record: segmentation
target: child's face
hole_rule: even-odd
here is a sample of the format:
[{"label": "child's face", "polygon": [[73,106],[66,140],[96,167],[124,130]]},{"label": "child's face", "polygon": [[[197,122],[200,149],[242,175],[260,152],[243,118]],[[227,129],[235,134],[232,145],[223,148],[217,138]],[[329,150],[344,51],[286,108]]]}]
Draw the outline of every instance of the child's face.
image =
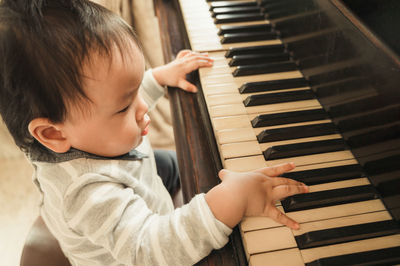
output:
[{"label": "child's face", "polygon": [[91,101],[91,103],[84,104],[85,111],[83,111],[76,106],[70,106],[67,110],[67,117],[64,126],[64,132],[72,147],[91,153],[104,156],[117,156],[128,152],[133,148],[140,144],[143,136],[147,134],[150,121],[147,115],[148,108],[142,97],[138,92],[144,73],[144,60],[141,52],[137,46],[134,44],[127,50],[122,51],[127,54],[123,60],[116,47],[113,51],[112,60],[103,57],[96,53],[93,54],[91,64],[86,64],[83,70],[84,76],[83,83],[84,91]]}]

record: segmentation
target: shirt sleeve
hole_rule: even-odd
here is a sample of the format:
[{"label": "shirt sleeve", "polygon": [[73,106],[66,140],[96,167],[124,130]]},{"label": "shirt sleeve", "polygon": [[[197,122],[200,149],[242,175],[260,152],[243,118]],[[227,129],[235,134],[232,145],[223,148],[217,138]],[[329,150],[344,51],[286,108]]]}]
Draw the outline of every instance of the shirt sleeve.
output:
[{"label": "shirt sleeve", "polygon": [[[214,249],[222,248],[228,241],[228,237],[232,230],[224,224],[215,218],[205,200],[204,194],[197,195],[187,204],[167,214],[163,215],[152,212],[147,206],[146,202],[131,188],[118,183],[108,182],[87,183],[82,187],[75,186],[66,196],[64,201],[65,213],[65,218],[68,224],[74,232],[88,239],[97,246],[100,246],[109,251],[116,260],[125,265],[190,265],[194,264],[206,256]],[[92,180],[102,180],[97,177]]]},{"label": "shirt sleeve", "polygon": [[154,107],[158,100],[163,96],[165,92],[165,88],[158,83],[154,77],[152,73],[152,69],[148,69],[145,73],[140,87],[139,90],[146,103],[148,104],[150,110]]}]

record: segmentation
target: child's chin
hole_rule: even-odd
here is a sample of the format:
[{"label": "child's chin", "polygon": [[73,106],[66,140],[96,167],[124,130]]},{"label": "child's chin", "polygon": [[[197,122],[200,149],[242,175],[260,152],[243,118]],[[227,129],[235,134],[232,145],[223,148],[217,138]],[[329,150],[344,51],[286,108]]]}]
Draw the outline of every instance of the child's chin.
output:
[{"label": "child's chin", "polygon": [[136,144],[132,145],[131,150],[136,148],[141,144],[142,144],[144,137],[145,136],[141,136],[137,139]]}]

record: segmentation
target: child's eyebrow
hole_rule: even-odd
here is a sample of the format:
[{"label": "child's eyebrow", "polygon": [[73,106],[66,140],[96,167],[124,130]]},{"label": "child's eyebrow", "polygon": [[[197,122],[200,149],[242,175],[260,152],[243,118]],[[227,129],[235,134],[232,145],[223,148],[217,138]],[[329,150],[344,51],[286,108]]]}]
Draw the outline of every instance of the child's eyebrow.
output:
[{"label": "child's eyebrow", "polygon": [[132,98],[134,94],[135,94],[138,89],[139,88],[135,88],[135,89],[129,91],[123,94],[121,98],[119,99],[122,101],[126,100],[127,99]]}]

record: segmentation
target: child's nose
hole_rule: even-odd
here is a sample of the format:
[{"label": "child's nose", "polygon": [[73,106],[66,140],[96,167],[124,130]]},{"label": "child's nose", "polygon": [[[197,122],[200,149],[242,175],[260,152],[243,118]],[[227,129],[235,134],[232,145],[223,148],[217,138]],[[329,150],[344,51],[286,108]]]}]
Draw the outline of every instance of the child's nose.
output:
[{"label": "child's nose", "polygon": [[147,104],[141,96],[138,103],[137,111],[136,114],[137,120],[141,120],[148,111],[148,106]]}]

